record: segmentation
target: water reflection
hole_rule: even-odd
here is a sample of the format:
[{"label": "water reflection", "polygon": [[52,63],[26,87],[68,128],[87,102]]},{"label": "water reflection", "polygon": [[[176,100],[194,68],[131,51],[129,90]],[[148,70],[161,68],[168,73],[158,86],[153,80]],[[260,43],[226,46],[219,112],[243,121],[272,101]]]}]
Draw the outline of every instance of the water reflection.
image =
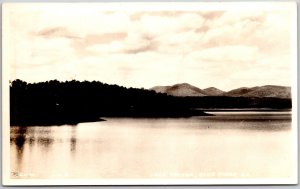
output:
[{"label": "water reflection", "polygon": [[76,136],[76,127],[74,126],[71,127],[71,131],[70,146],[70,150],[71,152],[75,152],[76,150],[76,145],[77,141]]},{"label": "water reflection", "polygon": [[68,125],[47,127],[11,127],[11,171],[18,172],[33,173],[35,178],[63,177],[72,178],[148,178],[157,173],[169,173],[175,175],[175,173],[194,173],[199,175],[206,172],[224,172],[229,171],[249,173],[250,177],[277,177],[288,176],[290,172],[289,158],[290,154],[290,136],[291,120],[289,115],[278,115],[280,119],[273,115],[265,115],[264,120],[261,115],[233,115],[219,115],[210,117],[154,119],[112,118],[105,122],[83,123],[73,126]]},{"label": "water reflection", "polygon": [[45,151],[49,151],[49,149],[54,142],[54,139],[49,137],[38,137],[37,140],[38,145],[42,147]]},{"label": "water reflection", "polygon": [[27,128],[19,128],[17,131],[18,133],[14,140],[16,147],[16,153],[18,169],[22,170],[22,163],[24,148],[24,144],[26,140],[26,138]]},{"label": "water reflection", "polygon": [[27,129],[25,128],[23,128],[19,130],[20,133],[16,136],[15,140],[15,144],[16,144],[18,150],[23,150],[23,148],[26,138],[26,131]]}]

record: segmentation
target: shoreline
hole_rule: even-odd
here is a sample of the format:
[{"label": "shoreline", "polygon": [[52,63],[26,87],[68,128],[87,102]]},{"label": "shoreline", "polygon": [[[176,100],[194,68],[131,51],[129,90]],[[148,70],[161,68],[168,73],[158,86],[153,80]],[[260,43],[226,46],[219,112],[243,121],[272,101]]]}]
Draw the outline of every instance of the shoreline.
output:
[{"label": "shoreline", "polygon": [[197,109],[199,108],[195,109],[198,110],[208,112],[244,112],[248,111],[259,112],[290,112],[293,110],[291,109],[276,109],[260,108],[262,109],[258,108],[256,108],[250,109],[252,108],[242,109]]},{"label": "shoreline", "polygon": [[281,112],[291,112],[291,110],[289,109],[201,109],[197,109],[187,114],[172,114],[166,115],[160,114],[162,115],[154,114],[150,115],[146,114],[124,115],[104,115],[97,118],[91,119],[86,119],[74,121],[70,121],[65,120],[61,122],[60,121],[56,121],[44,122],[40,120],[33,121],[25,123],[26,122],[10,125],[10,127],[18,126],[22,127],[41,126],[55,126],[70,125],[75,126],[80,123],[97,122],[107,121],[106,117],[107,118],[133,118],[137,119],[146,118],[160,119],[167,118],[187,118],[197,116],[205,117],[208,116],[216,116],[213,112],[248,112]]}]

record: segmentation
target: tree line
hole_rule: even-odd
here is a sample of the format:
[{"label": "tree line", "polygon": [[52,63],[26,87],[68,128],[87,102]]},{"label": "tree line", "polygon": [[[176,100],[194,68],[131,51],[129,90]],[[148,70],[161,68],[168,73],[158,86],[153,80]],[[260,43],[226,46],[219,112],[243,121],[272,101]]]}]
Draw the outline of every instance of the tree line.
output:
[{"label": "tree line", "polygon": [[196,109],[201,108],[207,109],[214,108],[265,108],[282,109],[291,108],[291,99],[265,98],[229,97],[175,97],[149,90],[133,88],[128,88],[116,85],[111,85],[96,81],[85,81],[81,82],[76,80],[61,82],[54,80],[36,83],[29,83],[18,79],[10,83],[10,125],[51,125],[74,124],[87,121],[100,121],[102,117],[187,117],[195,115],[207,115],[205,112]]}]

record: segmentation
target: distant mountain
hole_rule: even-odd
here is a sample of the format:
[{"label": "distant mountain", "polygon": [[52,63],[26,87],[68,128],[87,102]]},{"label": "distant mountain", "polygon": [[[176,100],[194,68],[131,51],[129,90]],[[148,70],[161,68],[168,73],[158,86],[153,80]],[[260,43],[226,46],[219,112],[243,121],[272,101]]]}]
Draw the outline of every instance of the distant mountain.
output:
[{"label": "distant mountain", "polygon": [[253,88],[242,87],[240,88],[234,89],[230,91],[223,93],[224,96],[239,97],[244,95],[252,91]]},{"label": "distant mountain", "polygon": [[165,93],[169,95],[176,96],[206,96],[206,92],[205,91],[198,88],[194,86],[187,83],[180,83],[182,84],[177,84],[170,86],[157,86],[150,89],[150,90],[154,90],[156,92],[161,93]]},{"label": "distant mountain", "polygon": [[219,96],[223,94],[225,92],[214,87],[210,87],[203,90],[204,91],[206,95],[211,96]]},{"label": "distant mountain", "polygon": [[214,87],[210,87],[203,90],[187,83],[180,83],[182,84],[177,84],[170,86],[157,86],[150,89],[151,90],[153,90],[158,93],[165,93],[169,95],[176,96],[219,96],[242,97],[266,97],[287,98],[291,98],[291,87],[282,86],[270,85],[251,87],[253,88],[243,87],[239,88],[231,90],[232,91],[225,92]]},{"label": "distant mountain", "polygon": [[171,86],[156,86],[149,89],[152,90],[158,93],[166,93],[167,89]]},{"label": "distant mountain", "polygon": [[223,94],[223,96],[242,97],[240,96],[247,97],[268,97],[287,98],[291,98],[291,87],[281,86],[270,85],[267,85],[259,87],[245,88],[245,87],[232,90]]}]

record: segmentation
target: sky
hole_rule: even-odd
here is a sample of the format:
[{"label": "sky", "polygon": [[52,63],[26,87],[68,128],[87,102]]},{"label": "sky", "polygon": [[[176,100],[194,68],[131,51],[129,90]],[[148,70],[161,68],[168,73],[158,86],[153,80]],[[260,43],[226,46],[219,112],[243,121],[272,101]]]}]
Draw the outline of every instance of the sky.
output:
[{"label": "sky", "polygon": [[101,4],[40,4],[8,4],[4,6],[3,27],[4,45],[3,49],[9,65],[10,80],[21,79],[27,82],[38,82],[56,79],[61,81],[72,80],[78,80],[99,81],[110,84],[116,84],[127,87],[149,88],[159,85],[172,85],[178,83],[188,83],[203,89],[209,87],[216,87],[223,90],[229,90],[240,87],[249,87],[267,85],[278,85],[291,86],[292,64],[295,64],[291,46],[292,36],[296,31],[293,27],[293,20],[294,12],[290,10],[291,4],[279,4],[272,9],[267,6],[263,8],[247,6],[238,7],[216,5],[206,9],[201,6],[187,6],[187,8],[158,8],[146,9],[136,6],[114,4],[112,7]]}]

